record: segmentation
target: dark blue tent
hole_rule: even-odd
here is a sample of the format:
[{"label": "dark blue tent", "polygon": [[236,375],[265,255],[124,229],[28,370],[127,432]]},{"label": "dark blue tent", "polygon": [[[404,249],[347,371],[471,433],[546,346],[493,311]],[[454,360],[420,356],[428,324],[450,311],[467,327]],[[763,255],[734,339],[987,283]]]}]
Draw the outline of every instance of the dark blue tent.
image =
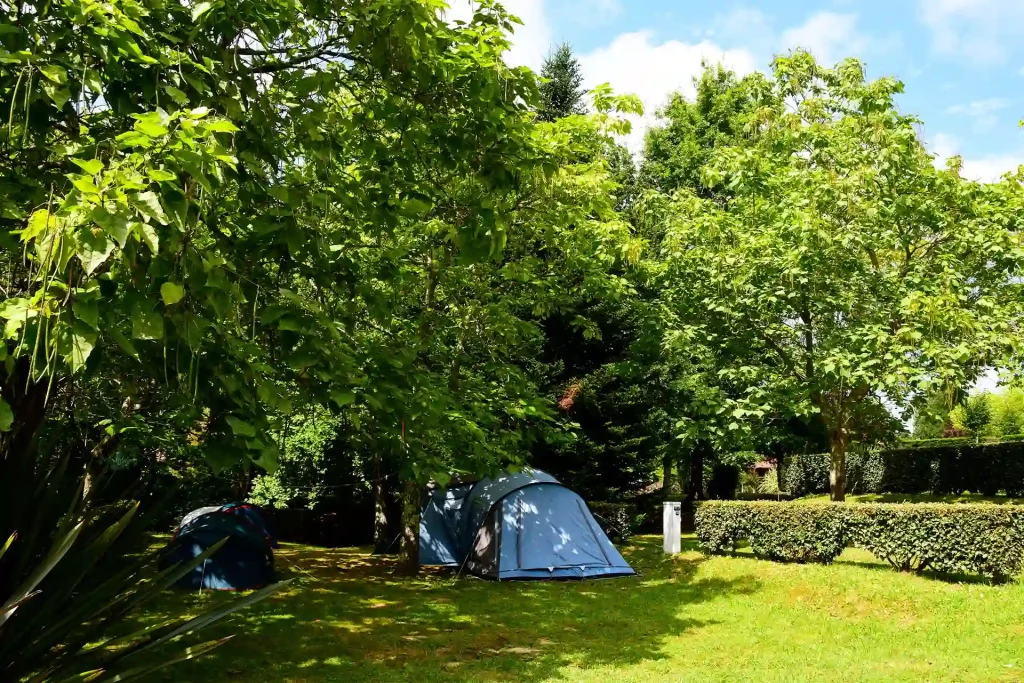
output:
[{"label": "dark blue tent", "polygon": [[432,491],[423,511],[420,528],[420,564],[462,567],[480,577],[498,579],[527,579],[592,578],[631,575],[635,573],[607,537],[581,498],[550,475],[538,470],[526,470],[484,479],[472,484],[460,484]]},{"label": "dark blue tent", "polygon": [[200,508],[185,516],[175,533],[174,537],[163,553],[160,564],[162,568],[193,559],[224,538],[226,543],[215,553],[183,576],[176,584],[180,588],[224,590],[244,590],[257,588],[270,584],[273,578],[273,550],[276,544],[257,508],[248,504],[230,503],[225,505]]}]

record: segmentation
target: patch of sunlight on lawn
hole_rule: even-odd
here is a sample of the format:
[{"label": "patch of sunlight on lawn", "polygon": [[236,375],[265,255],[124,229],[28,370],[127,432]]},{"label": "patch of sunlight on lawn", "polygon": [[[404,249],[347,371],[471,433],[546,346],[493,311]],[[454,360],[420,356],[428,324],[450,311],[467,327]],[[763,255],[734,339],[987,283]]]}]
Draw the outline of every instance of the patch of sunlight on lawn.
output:
[{"label": "patch of sunlight on lawn", "polygon": [[[641,537],[622,550],[640,576],[585,582],[497,583],[433,572],[412,581],[395,575],[393,558],[375,557],[360,549],[323,549],[286,545],[289,562],[278,565],[285,577],[296,579],[290,591],[259,604],[201,634],[203,640],[232,633],[239,635],[205,658],[157,673],[155,680],[207,683],[237,681],[310,683],[319,681],[403,683],[440,682],[611,683],[689,681],[1020,681],[1024,658],[1019,647],[1024,631],[1024,585],[997,586],[895,572],[865,551],[850,549],[832,566],[780,564],[759,560],[744,549],[731,556],[708,557],[698,552],[693,537],[684,538],[684,552],[671,558],[662,555],[660,538]],[[171,592],[149,613],[152,619],[228,598]]]}]

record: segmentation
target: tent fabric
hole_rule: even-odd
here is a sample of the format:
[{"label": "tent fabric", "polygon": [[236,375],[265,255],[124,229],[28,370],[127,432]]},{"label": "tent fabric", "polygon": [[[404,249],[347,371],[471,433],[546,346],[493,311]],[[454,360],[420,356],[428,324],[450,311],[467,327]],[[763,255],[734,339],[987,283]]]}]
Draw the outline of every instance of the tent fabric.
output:
[{"label": "tent fabric", "polygon": [[482,480],[470,486],[464,484],[433,492],[424,508],[420,528],[420,562],[426,565],[460,566],[481,577],[497,579],[574,579],[631,575],[635,573],[607,537],[579,495],[562,485],[552,476],[538,470],[525,470]]},{"label": "tent fabric", "polygon": [[273,580],[273,539],[267,531],[258,510],[252,506],[240,504],[229,504],[198,509],[185,516],[162,555],[160,565],[164,568],[193,559],[223,539],[228,539],[218,551],[184,575],[176,584],[179,588],[222,590],[242,590],[260,588]]}]

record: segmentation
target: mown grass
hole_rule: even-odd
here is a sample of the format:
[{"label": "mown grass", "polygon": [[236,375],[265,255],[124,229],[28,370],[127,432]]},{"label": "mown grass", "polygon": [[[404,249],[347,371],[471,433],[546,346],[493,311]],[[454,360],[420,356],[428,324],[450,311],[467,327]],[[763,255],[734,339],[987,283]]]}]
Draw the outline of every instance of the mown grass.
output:
[{"label": "mown grass", "polygon": [[[642,576],[590,582],[497,583],[432,574],[416,580],[393,576],[393,560],[374,557],[359,549],[323,549],[286,545],[277,555],[281,575],[297,579],[286,591],[203,633],[205,639],[235,632],[233,639],[202,660],[185,663],[155,675],[155,680],[195,682],[377,682],[572,681],[596,683],[704,681],[1024,681],[1024,584],[994,585],[896,573],[864,552],[850,549],[832,566],[774,564],[745,554],[708,558],[697,551],[693,537],[687,537],[683,554],[668,558],[661,554],[660,538],[644,537],[622,550]],[[174,592],[140,620],[150,622],[231,596]]]}]

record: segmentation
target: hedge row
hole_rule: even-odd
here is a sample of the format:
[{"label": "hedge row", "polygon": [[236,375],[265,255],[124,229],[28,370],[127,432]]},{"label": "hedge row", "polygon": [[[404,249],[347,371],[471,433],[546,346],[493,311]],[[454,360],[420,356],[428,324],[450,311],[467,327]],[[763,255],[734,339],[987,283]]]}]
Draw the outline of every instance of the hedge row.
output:
[{"label": "hedge row", "polygon": [[922,571],[927,569],[950,574],[974,573],[996,582],[1007,581],[1024,570],[1024,509],[1014,506],[975,504],[810,504],[779,502],[712,501],[700,505],[696,515],[696,531],[703,550],[712,553],[735,551],[739,541],[746,540],[755,554],[774,560],[831,563],[848,544],[863,548],[902,571]]},{"label": "hedge row", "polygon": [[[913,493],[960,494],[966,492],[980,493],[991,496],[1003,491],[1010,496],[1024,496],[1024,442],[966,443],[928,447],[901,448],[876,452],[856,452],[847,454],[847,491],[854,493]],[[828,492],[829,458],[827,454],[789,456],[783,464],[782,487],[797,496]]]}]

